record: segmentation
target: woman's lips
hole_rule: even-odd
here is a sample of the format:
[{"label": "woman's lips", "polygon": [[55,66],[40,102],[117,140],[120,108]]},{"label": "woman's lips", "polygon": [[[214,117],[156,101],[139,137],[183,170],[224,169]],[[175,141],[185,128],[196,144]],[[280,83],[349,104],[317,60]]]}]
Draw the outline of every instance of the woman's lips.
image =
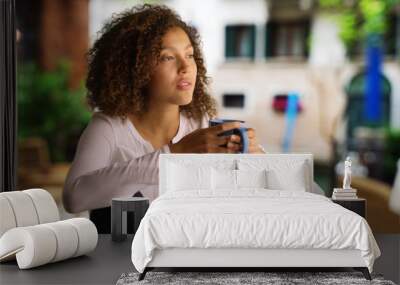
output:
[{"label": "woman's lips", "polygon": [[180,90],[188,90],[190,89],[192,84],[188,81],[184,80],[182,80],[178,82],[177,87]]}]

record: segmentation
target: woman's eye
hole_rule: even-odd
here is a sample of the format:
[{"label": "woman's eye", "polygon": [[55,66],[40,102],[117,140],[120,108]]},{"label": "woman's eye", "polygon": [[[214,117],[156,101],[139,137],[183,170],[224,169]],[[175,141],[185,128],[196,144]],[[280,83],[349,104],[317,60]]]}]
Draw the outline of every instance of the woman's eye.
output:
[{"label": "woman's eye", "polygon": [[190,54],[186,57],[190,58],[194,58],[194,54]]},{"label": "woman's eye", "polygon": [[163,56],[162,59],[164,61],[169,61],[174,59],[174,57],[172,56]]}]

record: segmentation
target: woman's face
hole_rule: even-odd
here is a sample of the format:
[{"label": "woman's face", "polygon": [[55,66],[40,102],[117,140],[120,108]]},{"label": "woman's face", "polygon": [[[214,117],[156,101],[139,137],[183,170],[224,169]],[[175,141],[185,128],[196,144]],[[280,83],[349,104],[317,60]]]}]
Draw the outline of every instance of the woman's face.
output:
[{"label": "woman's face", "polygon": [[193,55],[194,51],[191,42],[189,38],[183,29],[178,27],[169,29],[162,39],[162,46],[160,54],[160,60],[153,72],[149,87],[150,100],[154,103],[155,102],[178,105],[185,105],[191,102],[196,81],[197,69],[196,63]]}]

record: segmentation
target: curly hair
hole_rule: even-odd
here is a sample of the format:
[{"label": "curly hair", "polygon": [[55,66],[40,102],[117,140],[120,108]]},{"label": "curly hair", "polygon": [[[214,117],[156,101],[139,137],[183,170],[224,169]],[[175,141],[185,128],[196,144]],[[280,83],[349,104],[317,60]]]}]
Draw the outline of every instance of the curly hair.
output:
[{"label": "curly hair", "polygon": [[198,120],[206,113],[211,117],[216,115],[215,100],[206,92],[210,80],[206,75],[206,70],[200,46],[200,38],[196,29],[188,25],[173,11],[166,6],[144,4],[125,11],[119,14],[114,14],[110,21],[105,24],[93,46],[88,53],[88,75],[86,81],[88,103],[92,110],[97,108],[109,116],[119,116],[126,120],[128,114],[134,114],[140,116],[146,112],[148,107],[148,97],[146,93],[146,89],[150,81],[152,73],[160,59],[161,44],[162,38],[170,28],[179,27],[185,31],[189,38],[194,49],[194,57],[197,67],[196,82],[192,100],[188,105],[179,106],[180,111],[185,111],[188,118],[192,117]]}]

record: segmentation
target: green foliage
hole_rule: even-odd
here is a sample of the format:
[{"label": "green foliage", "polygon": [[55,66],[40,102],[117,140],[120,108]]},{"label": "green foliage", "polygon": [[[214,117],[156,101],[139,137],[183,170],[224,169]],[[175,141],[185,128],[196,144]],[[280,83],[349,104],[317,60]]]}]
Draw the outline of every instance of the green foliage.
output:
[{"label": "green foliage", "polygon": [[345,11],[340,17],[341,18],[339,22],[340,33],[339,34],[341,38],[344,42],[346,46],[351,47],[356,39],[357,38],[356,21],[356,16],[353,12],[349,11]]},{"label": "green foliage", "polygon": [[319,3],[321,7],[326,8],[336,8],[342,4],[342,0],[320,0]]},{"label": "green foliage", "polygon": [[371,35],[381,34],[381,35],[385,33],[387,29],[387,17],[388,13],[395,5],[400,4],[400,0],[362,0],[350,2],[345,0],[319,0],[319,4],[321,8],[330,10],[339,11],[340,15],[338,16],[340,31],[340,36],[347,47],[351,49],[354,43],[361,38],[361,39],[365,39]]},{"label": "green foliage", "polygon": [[388,5],[387,1],[377,0],[361,0],[359,3],[359,8],[362,16],[364,20],[364,24],[362,26],[362,31],[363,35],[378,34],[383,34],[386,30],[386,16]]},{"label": "green foliage", "polygon": [[385,180],[389,183],[393,183],[393,179],[395,176],[397,169],[397,162],[400,157],[400,129],[393,129],[389,128],[386,130],[385,143],[385,147],[384,166]]},{"label": "green foliage", "polygon": [[69,64],[63,60],[54,71],[50,72],[41,71],[37,65],[32,62],[18,67],[17,83],[18,129],[18,136],[20,139],[28,137],[39,137],[43,138],[47,141],[49,146],[50,156],[53,161],[66,161],[69,145],[69,141],[80,133],[90,120],[91,115],[84,103],[85,91],[83,85],[76,90],[72,90],[68,87],[69,73]]}]

